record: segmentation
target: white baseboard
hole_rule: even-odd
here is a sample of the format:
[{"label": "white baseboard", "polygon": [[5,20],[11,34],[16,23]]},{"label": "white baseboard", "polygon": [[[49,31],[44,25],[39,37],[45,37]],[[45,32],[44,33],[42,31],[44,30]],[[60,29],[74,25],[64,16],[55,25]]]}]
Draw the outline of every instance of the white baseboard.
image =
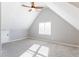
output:
[{"label": "white baseboard", "polygon": [[47,42],[57,44],[66,46],[70,47],[74,47],[79,48],[79,45],[71,44],[62,42],[54,41],[55,40],[49,41],[45,41],[47,39],[43,40],[45,39],[42,39],[31,37],[28,38],[32,39],[36,39],[34,40],[38,39],[38,40]]},{"label": "white baseboard", "polygon": [[5,42],[1,42],[1,44],[9,43],[12,42],[21,40],[26,39],[29,37],[24,37],[22,38],[16,39],[9,41]]},{"label": "white baseboard", "polygon": [[[42,38],[39,39],[40,38],[28,37],[23,37],[23,38],[12,40],[1,44],[3,44],[11,42],[17,41],[25,39],[32,39],[37,40],[38,39],[39,41],[43,41],[56,44],[62,45],[66,46],[79,48],[79,45],[71,44],[62,42],[54,41],[55,40],[50,41],[46,41],[46,39],[42,39]],[[48,40],[48,39],[47,38],[47,40]]]}]

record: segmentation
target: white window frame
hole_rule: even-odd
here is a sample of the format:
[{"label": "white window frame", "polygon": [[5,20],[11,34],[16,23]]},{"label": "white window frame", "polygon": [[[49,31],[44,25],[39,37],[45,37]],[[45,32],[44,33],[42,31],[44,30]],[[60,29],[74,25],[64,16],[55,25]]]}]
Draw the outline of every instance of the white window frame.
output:
[{"label": "white window frame", "polygon": [[43,22],[39,23],[39,34],[50,35],[51,35],[51,22]]}]

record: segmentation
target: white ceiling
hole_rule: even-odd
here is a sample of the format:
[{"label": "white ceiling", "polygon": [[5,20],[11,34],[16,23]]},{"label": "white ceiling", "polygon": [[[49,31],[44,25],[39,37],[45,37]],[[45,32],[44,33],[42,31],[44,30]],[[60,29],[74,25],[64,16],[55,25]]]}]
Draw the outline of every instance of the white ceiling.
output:
[{"label": "white ceiling", "polygon": [[[35,19],[39,14],[41,12],[31,12],[29,13],[27,9],[28,8],[25,8],[21,6],[22,4],[31,5],[30,2],[7,2],[3,3],[2,1],[1,7],[2,13],[1,17],[2,15],[2,29],[6,29],[4,28],[9,29],[28,29],[31,25]],[[42,2],[36,2],[34,3],[38,6],[42,6],[45,7],[48,5]],[[75,2],[76,3],[70,3],[79,7],[79,3]],[[77,19],[78,14],[76,17]],[[54,5],[53,8],[55,7]],[[73,13],[72,15],[74,15]],[[77,13],[78,13],[78,12],[77,11]]]},{"label": "white ceiling", "polygon": [[59,3],[55,2],[53,3],[49,3],[47,4],[49,8],[55,12],[61,17],[75,28],[79,30],[79,8],[77,8],[70,4],[65,2],[61,3],[63,2],[57,2]]},{"label": "white ceiling", "polygon": [[[1,7],[2,13],[1,18],[2,16],[2,27],[1,25],[2,28],[0,29],[11,29],[9,30],[18,29],[28,29],[31,25],[35,19],[39,14],[41,11],[37,12],[39,11],[35,11],[29,12],[28,11],[29,8],[25,8],[20,5],[24,4],[29,6],[32,4],[29,2],[2,2]],[[36,2],[35,5],[40,6],[41,6],[45,7],[46,5],[42,2]]]},{"label": "white ceiling", "polygon": [[40,12],[34,12],[36,11],[30,12],[28,12],[28,9],[21,6],[21,3],[17,2],[2,2],[1,5],[1,19],[2,17],[1,28],[3,30],[9,30],[22,29],[20,30],[28,29],[31,25],[39,13]]}]

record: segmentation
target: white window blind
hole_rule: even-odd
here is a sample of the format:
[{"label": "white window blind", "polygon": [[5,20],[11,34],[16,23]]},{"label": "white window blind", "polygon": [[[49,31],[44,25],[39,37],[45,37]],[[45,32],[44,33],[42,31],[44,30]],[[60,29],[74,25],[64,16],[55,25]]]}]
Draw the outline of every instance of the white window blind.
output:
[{"label": "white window blind", "polygon": [[50,35],[51,35],[51,22],[41,22],[43,23],[39,23],[39,34]]}]

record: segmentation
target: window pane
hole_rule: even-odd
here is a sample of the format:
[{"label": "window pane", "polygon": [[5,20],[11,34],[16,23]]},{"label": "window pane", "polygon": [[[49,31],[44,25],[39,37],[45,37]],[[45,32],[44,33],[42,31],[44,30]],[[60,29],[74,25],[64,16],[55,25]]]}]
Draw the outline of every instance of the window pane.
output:
[{"label": "window pane", "polygon": [[52,23],[49,22],[45,23],[45,34],[51,35],[51,24]]},{"label": "window pane", "polygon": [[39,34],[50,35],[51,35],[51,22],[46,22],[42,23],[39,23]]},{"label": "window pane", "polygon": [[44,34],[44,23],[39,23],[39,34]]}]

